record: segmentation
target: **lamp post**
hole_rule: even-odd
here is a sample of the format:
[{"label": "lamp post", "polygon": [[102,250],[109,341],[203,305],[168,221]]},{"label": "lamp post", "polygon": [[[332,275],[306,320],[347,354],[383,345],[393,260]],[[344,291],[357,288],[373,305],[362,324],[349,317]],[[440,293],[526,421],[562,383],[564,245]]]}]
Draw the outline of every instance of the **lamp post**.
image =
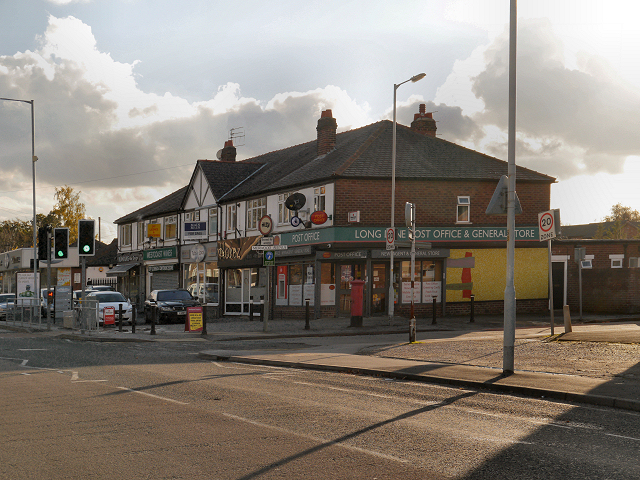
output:
[{"label": "lamp post", "polygon": [[26,100],[7,98],[0,98],[0,100],[27,103],[31,105],[31,126],[32,166],[33,196],[33,254],[34,268],[33,266],[34,274],[34,288],[36,291],[36,309],[39,315],[40,295],[40,290],[39,285],[36,285],[37,277],[37,234],[36,211],[36,185],[35,162],[39,159],[35,156],[34,123],[34,100]]},{"label": "lamp post", "polygon": [[[393,231],[395,237],[394,219],[395,213],[395,197],[396,143],[396,99],[397,89],[402,85],[410,81],[414,83],[424,78],[427,74],[421,73],[414,76],[409,79],[398,84],[394,84],[393,103],[393,117],[392,150],[392,174],[391,207],[391,228]],[[390,251],[389,306],[389,322],[393,322],[395,297],[394,290],[394,253],[395,245]]]}]

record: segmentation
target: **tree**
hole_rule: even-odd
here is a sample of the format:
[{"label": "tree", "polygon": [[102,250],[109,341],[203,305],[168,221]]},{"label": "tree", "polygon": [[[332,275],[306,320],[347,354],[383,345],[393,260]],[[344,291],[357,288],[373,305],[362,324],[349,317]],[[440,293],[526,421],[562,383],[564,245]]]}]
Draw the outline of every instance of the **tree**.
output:
[{"label": "tree", "polygon": [[58,217],[61,221],[61,226],[69,228],[69,242],[72,243],[77,240],[78,231],[77,230],[78,220],[85,218],[86,214],[85,205],[79,199],[81,191],[74,193],[73,188],[65,185],[64,187],[56,187],[54,197],[57,202],[50,214],[55,217]]},{"label": "tree", "polygon": [[636,224],[640,221],[640,212],[639,212],[619,203],[611,207],[611,214],[604,217],[603,220],[604,223],[599,226],[594,238],[609,239],[617,239],[640,238],[640,226]]}]

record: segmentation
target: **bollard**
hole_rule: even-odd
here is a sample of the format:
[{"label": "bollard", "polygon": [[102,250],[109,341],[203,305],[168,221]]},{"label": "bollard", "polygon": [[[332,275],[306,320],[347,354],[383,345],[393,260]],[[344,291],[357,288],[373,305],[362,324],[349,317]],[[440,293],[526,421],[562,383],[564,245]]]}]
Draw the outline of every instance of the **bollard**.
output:
[{"label": "bollard", "polygon": [[572,332],[572,328],[570,314],[570,309],[569,305],[564,305],[563,307],[564,321],[564,327],[565,333]]},{"label": "bollard", "polygon": [[415,343],[416,339],[416,320],[417,319],[413,318],[410,321],[409,342],[411,343]]},{"label": "bollard", "polygon": [[135,334],[136,332],[137,313],[135,307],[133,307],[132,310],[132,316],[131,323],[132,333]]},{"label": "bollard", "polygon": [[263,322],[264,322],[264,298],[265,297],[261,296],[260,305],[260,321]]},{"label": "bollard", "polygon": [[152,305],[151,310],[151,330],[150,335],[156,335],[156,328],[157,311],[157,307]]},{"label": "bollard", "polygon": [[310,330],[310,300],[306,298],[305,303],[305,330]]},{"label": "bollard", "polygon": [[474,303],[475,295],[471,294],[473,295],[470,295],[470,323],[474,323]]},{"label": "bollard", "polygon": [[432,306],[433,304],[432,311],[433,309],[432,325],[433,325],[437,324],[436,320],[437,310],[437,296],[433,296],[433,301]]},{"label": "bollard", "polygon": [[120,333],[122,332],[123,314],[122,304],[119,304],[118,309],[118,330]]},{"label": "bollard", "polygon": [[206,336],[208,335],[207,330],[207,314],[208,306],[203,304],[202,309],[203,323],[203,327],[201,332],[201,336]]},{"label": "bollard", "polygon": [[252,321],[253,321],[254,309],[254,304],[253,295],[250,299],[249,304],[249,320]]}]

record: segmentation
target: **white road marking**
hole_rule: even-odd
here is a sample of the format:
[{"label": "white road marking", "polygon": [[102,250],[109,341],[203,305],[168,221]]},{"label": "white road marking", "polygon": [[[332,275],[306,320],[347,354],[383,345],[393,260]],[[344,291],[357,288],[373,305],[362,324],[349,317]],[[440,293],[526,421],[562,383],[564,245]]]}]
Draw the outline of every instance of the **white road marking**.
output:
[{"label": "white road marking", "polygon": [[46,351],[49,349],[16,349],[19,351]]},{"label": "white road marking", "polygon": [[140,391],[131,389],[124,387],[116,387],[119,389],[127,391],[133,393],[135,393],[170,402],[175,403],[182,405],[188,405],[188,403],[183,402],[165,397],[163,397],[145,392]]},{"label": "white road marking", "polygon": [[629,440],[640,441],[640,438],[631,437],[607,433],[605,435]]},{"label": "white road marking", "polygon": [[26,366],[28,362],[28,359],[24,359],[21,364],[21,366]]},{"label": "white road marking", "polygon": [[78,373],[79,372],[73,371],[72,374],[71,381],[78,381],[79,378]]},{"label": "white road marking", "polygon": [[288,434],[294,435],[314,441],[322,444],[329,443],[350,450],[402,463],[409,463],[409,461],[404,459],[374,451],[352,446],[333,440],[323,438],[307,434],[304,434],[280,427],[270,425],[243,417],[223,412],[222,415],[232,419],[253,425],[274,430]]}]

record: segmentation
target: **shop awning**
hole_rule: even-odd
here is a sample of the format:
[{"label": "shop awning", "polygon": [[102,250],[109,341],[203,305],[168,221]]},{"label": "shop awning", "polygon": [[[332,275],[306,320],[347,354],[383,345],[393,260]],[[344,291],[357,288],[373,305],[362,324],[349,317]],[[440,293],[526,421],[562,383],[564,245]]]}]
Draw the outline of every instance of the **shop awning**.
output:
[{"label": "shop awning", "polygon": [[108,271],[106,272],[106,276],[109,277],[118,276],[122,276],[126,275],[129,270],[137,266],[137,264],[127,264],[117,265],[112,268]]}]

